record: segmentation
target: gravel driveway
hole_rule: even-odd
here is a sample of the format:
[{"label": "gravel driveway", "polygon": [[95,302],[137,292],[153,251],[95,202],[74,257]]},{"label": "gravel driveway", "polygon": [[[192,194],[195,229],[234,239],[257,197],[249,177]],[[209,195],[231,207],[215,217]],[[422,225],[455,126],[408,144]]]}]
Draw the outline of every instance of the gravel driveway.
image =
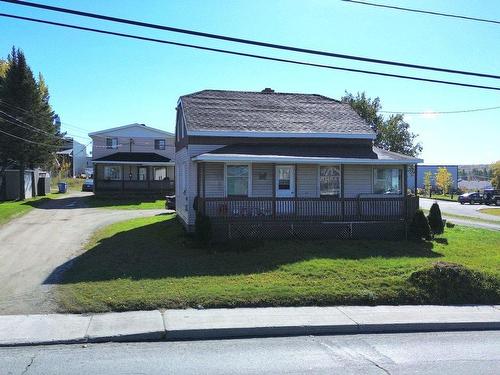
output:
[{"label": "gravel driveway", "polygon": [[27,214],[0,227],[0,314],[26,314],[55,312],[56,307],[51,294],[51,285],[44,283],[49,275],[59,266],[78,255],[82,252],[82,245],[88,240],[92,233],[102,227],[112,223],[138,217],[151,216],[166,212],[163,210],[116,210],[84,207],[83,198],[93,193],[73,193],[63,198],[49,201],[39,208],[35,208]]}]

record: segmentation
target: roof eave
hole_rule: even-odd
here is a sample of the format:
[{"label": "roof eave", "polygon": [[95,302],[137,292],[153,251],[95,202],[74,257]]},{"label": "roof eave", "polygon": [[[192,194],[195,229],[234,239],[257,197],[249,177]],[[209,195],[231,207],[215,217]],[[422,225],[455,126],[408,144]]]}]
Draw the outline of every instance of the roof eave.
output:
[{"label": "roof eave", "polygon": [[322,133],[304,132],[282,132],[260,131],[199,131],[187,130],[187,135],[190,136],[224,137],[237,137],[260,138],[317,138],[340,139],[368,139],[373,140],[376,138],[376,134],[370,133],[340,133],[326,132]]},{"label": "roof eave", "polygon": [[357,158],[318,157],[289,156],[275,155],[254,155],[232,154],[215,154],[205,153],[192,158],[192,161],[219,162],[241,162],[245,161],[250,162],[261,162],[266,163],[271,162],[286,163],[309,164],[307,163],[324,164],[368,164],[377,165],[416,164],[424,161],[421,159],[415,158],[393,159],[379,159]]}]

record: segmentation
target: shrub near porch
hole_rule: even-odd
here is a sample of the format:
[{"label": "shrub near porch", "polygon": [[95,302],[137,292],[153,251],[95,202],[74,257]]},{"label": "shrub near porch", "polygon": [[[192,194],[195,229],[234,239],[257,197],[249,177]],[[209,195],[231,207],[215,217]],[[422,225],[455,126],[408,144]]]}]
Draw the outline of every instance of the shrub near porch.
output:
[{"label": "shrub near porch", "polygon": [[[429,267],[438,261],[459,263],[482,273],[492,281],[497,300],[500,290],[496,290],[500,276],[500,232],[459,227],[447,228],[445,234],[447,241],[442,238],[435,242],[375,241],[273,241],[260,243],[240,242],[214,247],[209,251],[186,237],[173,215],[149,218],[141,218],[112,225],[98,232],[89,243],[87,252],[78,258],[65,274],[57,293],[61,310],[71,312],[140,310],[160,308],[211,307],[363,304],[427,303],[431,300],[408,281],[412,273]],[[466,303],[479,301],[460,301]]]}]

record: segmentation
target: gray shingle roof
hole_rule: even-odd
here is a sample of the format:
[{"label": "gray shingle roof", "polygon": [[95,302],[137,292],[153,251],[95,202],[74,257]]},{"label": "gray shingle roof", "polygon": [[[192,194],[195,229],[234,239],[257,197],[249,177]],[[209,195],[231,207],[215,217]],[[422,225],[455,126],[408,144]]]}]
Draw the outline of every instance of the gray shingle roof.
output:
[{"label": "gray shingle roof", "polygon": [[170,162],[170,159],[161,155],[155,153],[135,152],[118,152],[99,158],[92,160],[102,162],[104,161],[115,162]]},{"label": "gray shingle roof", "polygon": [[180,97],[188,131],[228,131],[318,133],[329,133],[359,135],[374,135],[375,133],[368,123],[361,118],[349,105],[324,96],[313,94],[270,93],[233,91],[205,90]]}]

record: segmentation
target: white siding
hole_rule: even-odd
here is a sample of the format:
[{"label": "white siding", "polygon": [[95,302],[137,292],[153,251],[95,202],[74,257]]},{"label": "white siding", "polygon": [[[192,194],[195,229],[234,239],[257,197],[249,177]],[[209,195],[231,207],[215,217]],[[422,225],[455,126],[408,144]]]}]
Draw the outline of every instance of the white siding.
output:
[{"label": "white siding", "polygon": [[274,166],[271,164],[264,164],[254,163],[252,166],[252,197],[273,197],[273,170]]},{"label": "white siding", "polygon": [[344,196],[347,198],[353,197],[357,197],[361,194],[372,194],[372,166],[358,165],[344,165]]},{"label": "white siding", "polygon": [[205,163],[205,197],[224,197],[224,163]]},{"label": "white siding", "polygon": [[187,150],[188,149],[184,148],[175,154],[175,162],[176,166],[175,171],[176,176],[175,180],[176,190],[176,208],[177,214],[182,221],[187,225],[189,220],[188,193],[188,187],[184,185],[184,181],[188,181],[186,177],[188,173],[188,162],[189,160]]},{"label": "white siding", "polygon": [[303,197],[308,198],[315,197],[319,197],[318,184],[318,165],[297,165],[296,171],[297,175],[297,197]]}]

